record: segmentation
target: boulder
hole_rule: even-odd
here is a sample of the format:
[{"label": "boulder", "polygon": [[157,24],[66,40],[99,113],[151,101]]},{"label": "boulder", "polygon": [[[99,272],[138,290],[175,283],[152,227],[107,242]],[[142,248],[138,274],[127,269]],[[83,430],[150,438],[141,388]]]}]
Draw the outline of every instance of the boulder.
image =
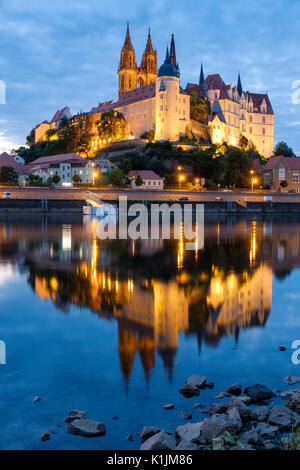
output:
[{"label": "boulder", "polygon": [[181,440],[177,446],[176,445],[176,450],[198,450],[198,446],[197,444],[190,441],[186,441],[182,440],[182,442]]},{"label": "boulder", "polygon": [[130,441],[134,441],[134,436],[132,434],[128,434],[126,437],[126,440]]},{"label": "boulder", "polygon": [[141,439],[142,443],[144,442],[151,437],[156,434],[160,432],[161,430],[155,427],[145,426],[142,431],[141,434]]},{"label": "boulder", "polygon": [[231,395],[240,396],[242,392],[242,386],[239,384],[234,384],[230,386],[225,390],[225,393]]},{"label": "boulder", "polygon": [[293,426],[296,428],[300,423],[300,416],[295,413],[290,409],[285,406],[274,406],[271,410],[268,419],[268,423],[279,427],[280,431],[291,431]]},{"label": "boulder", "polygon": [[141,445],[140,450],[175,450],[176,446],[176,442],[174,438],[173,438],[168,434],[164,431],[159,431],[161,432],[157,433],[148,439]]},{"label": "boulder", "polygon": [[85,419],[75,419],[67,424],[67,432],[71,434],[78,435],[86,437],[91,437],[104,436],[106,432],[105,426],[101,423],[93,420]]},{"label": "boulder", "polygon": [[210,412],[209,410],[210,415],[217,414],[227,413],[229,406],[227,403],[220,403],[216,404],[212,404],[210,407]]},{"label": "boulder", "polygon": [[235,421],[236,426],[237,430],[236,432],[238,432],[242,430],[243,428],[243,424],[239,410],[237,407],[235,407],[230,409],[229,409],[227,413],[228,417],[234,421]]},{"label": "boulder", "polygon": [[185,419],[190,420],[188,419],[192,419],[192,413],[187,410],[184,410],[180,412],[181,416]]},{"label": "boulder", "polygon": [[169,404],[165,404],[164,407],[163,405],[164,409],[168,410],[173,409],[175,408],[175,404],[171,403],[167,403]]},{"label": "boulder", "polygon": [[42,441],[46,441],[51,439],[50,438],[51,431],[48,429],[44,431],[43,432],[40,437],[41,442]]},{"label": "boulder", "polygon": [[76,419],[85,419],[86,417],[86,412],[82,410],[74,410],[70,412],[64,420],[66,423],[70,423],[72,421]]},{"label": "boulder", "polygon": [[263,438],[274,438],[274,437],[278,431],[278,427],[276,426],[272,426],[266,423],[262,422],[263,423],[258,423],[255,428],[255,429],[259,435]]},{"label": "boulder", "polygon": [[300,382],[300,377],[294,376],[288,376],[284,379],[285,381],[288,385],[293,385]]},{"label": "boulder", "polygon": [[285,406],[295,412],[300,413],[300,394],[296,393],[295,393],[286,401]]},{"label": "boulder", "polygon": [[196,387],[200,389],[204,389],[206,386],[206,378],[205,376],[197,375],[192,375],[187,379],[185,383],[186,383],[193,386],[194,387]]},{"label": "boulder", "polygon": [[246,444],[253,445],[255,446],[262,445],[263,441],[261,437],[258,433],[255,428],[251,428],[250,430],[246,431],[243,432],[238,435],[238,439],[243,445]]},{"label": "boulder", "polygon": [[187,398],[200,395],[200,391],[199,388],[187,383],[185,383],[183,387],[178,391]]},{"label": "boulder", "polygon": [[269,400],[274,397],[276,396],[273,391],[269,389],[266,385],[260,384],[255,384],[250,386],[245,389],[244,393],[250,397],[252,403],[262,403]]},{"label": "boulder", "polygon": [[232,398],[232,399],[229,406],[229,410],[231,410],[235,408],[237,408],[241,417],[244,422],[253,418],[252,410],[244,403],[245,402],[239,399],[241,398]]},{"label": "boulder", "polygon": [[266,421],[266,420],[268,417],[269,413],[268,408],[264,406],[262,406],[255,408],[252,412],[253,416],[256,421],[261,422]]},{"label": "boulder", "polygon": [[212,440],[223,434],[227,431],[231,433],[235,434],[241,431],[241,420],[236,419],[236,417],[231,417],[224,414],[219,415],[214,415],[210,418],[205,419],[201,424],[201,435],[206,439],[208,443],[212,443]]},{"label": "boulder", "polygon": [[201,436],[201,425],[200,421],[195,423],[188,423],[184,425],[178,426],[176,430],[176,436],[180,441],[182,440],[188,442],[192,442],[197,443],[202,441]]}]

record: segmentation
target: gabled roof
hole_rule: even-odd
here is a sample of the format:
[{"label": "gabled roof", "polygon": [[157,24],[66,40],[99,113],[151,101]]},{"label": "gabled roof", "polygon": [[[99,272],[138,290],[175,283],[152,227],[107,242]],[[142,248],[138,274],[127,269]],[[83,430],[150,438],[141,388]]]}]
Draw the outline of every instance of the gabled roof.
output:
[{"label": "gabled roof", "polygon": [[77,154],[75,153],[69,153],[67,154],[61,154],[42,157],[40,157],[29,164],[30,165],[53,164],[51,163],[62,163],[72,161],[83,161],[84,159]]},{"label": "gabled roof", "polygon": [[128,105],[137,102],[153,98],[155,97],[155,83],[151,83],[142,87],[136,88],[132,90],[126,92],[122,95],[117,103],[116,102],[114,108],[116,108]]},{"label": "gabled roof", "polygon": [[280,163],[281,160],[284,160],[290,170],[300,171],[300,158],[298,157],[292,157],[278,156],[274,156],[269,158],[265,166],[263,168],[262,166],[262,171],[276,169]]},{"label": "gabled roof", "polygon": [[112,100],[107,102],[101,103],[99,103],[97,107],[93,107],[90,112],[89,114],[101,113],[102,112],[108,111],[114,108],[115,104],[116,103]]},{"label": "gabled roof", "polygon": [[247,91],[246,94],[246,99],[250,100],[251,99],[253,103],[253,112],[261,113],[261,109],[260,107],[264,100],[265,100],[267,108],[267,110],[266,114],[274,114],[272,106],[268,96],[268,94],[262,94],[254,93]]},{"label": "gabled roof", "polygon": [[23,167],[24,169],[24,165],[20,164],[21,163],[16,162],[13,156],[8,154],[5,152],[3,152],[0,156],[0,167],[9,167],[13,168],[17,171],[19,172]]},{"label": "gabled roof", "polygon": [[64,112],[66,111],[66,114],[68,114],[70,118],[71,116],[71,115],[69,107],[64,107],[63,109],[57,110],[52,119],[51,122],[56,122],[60,120]]},{"label": "gabled roof", "polygon": [[127,175],[129,179],[134,179],[139,175],[140,175],[142,179],[149,180],[149,179],[154,180],[163,180],[163,178],[156,174],[154,171],[150,170],[132,170]]}]

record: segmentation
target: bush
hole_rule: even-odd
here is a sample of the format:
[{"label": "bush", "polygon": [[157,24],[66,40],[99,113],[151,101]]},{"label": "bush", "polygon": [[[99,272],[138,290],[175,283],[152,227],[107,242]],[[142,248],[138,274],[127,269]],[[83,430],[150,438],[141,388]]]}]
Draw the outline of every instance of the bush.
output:
[{"label": "bush", "polygon": [[78,174],[74,174],[72,180],[73,178],[73,182],[76,184],[80,183],[81,181],[81,179],[79,175]]},{"label": "bush", "polygon": [[52,181],[54,184],[58,184],[60,182],[61,178],[60,179],[59,175],[55,175],[52,177]]},{"label": "bush", "polygon": [[271,190],[271,185],[269,184],[267,184],[263,186],[263,189],[266,190]]},{"label": "bush", "polygon": [[112,171],[110,175],[110,181],[112,185],[117,186],[123,186],[125,181],[125,177],[122,171],[118,169],[116,169]]},{"label": "bush", "polygon": [[283,188],[286,188],[288,186],[288,182],[285,180],[284,180],[280,182],[280,186]]}]

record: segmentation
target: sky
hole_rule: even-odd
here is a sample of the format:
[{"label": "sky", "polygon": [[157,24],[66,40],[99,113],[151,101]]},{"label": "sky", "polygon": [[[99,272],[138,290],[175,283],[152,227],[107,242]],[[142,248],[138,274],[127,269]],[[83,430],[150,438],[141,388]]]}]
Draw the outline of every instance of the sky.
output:
[{"label": "sky", "polygon": [[299,59],[300,43],[300,0],[250,0],[246,2],[234,0],[153,0],[146,2],[142,0],[43,0],[0,0],[0,102],[3,95],[3,81],[6,89],[6,103],[0,105],[0,152],[7,151],[25,144],[26,136],[34,126],[45,119],[50,120],[57,109],[68,105],[74,115],[81,110],[88,111],[99,102],[117,98],[118,88],[117,70],[122,46],[124,42],[127,20],[130,24],[131,37],[139,66],[150,26],[152,41],[158,53],[158,66],[163,62],[167,43],[174,32],[176,51],[181,73],[181,85],[184,89],[187,82],[198,82],[200,66],[203,60],[204,74],[219,73],[225,82],[235,84],[240,70],[243,89],[260,93],[268,92],[275,114],[275,143],[284,139],[300,157],[300,63]]}]

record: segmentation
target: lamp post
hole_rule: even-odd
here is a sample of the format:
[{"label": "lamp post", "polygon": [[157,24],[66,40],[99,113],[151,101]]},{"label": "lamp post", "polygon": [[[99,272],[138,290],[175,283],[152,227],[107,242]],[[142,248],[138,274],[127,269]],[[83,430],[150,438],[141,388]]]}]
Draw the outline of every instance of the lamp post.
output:
[{"label": "lamp post", "polygon": [[182,181],[184,180],[184,176],[180,175],[179,178],[179,191],[180,189],[181,185],[180,187]]},{"label": "lamp post", "polygon": [[99,173],[95,172],[93,174],[93,188],[95,185],[95,178],[98,174]]},{"label": "lamp post", "polygon": [[197,189],[199,189],[199,178],[196,178],[195,181]]},{"label": "lamp post", "polygon": [[253,179],[254,170],[250,170],[251,176],[251,192],[253,192],[253,188],[254,178]]}]

